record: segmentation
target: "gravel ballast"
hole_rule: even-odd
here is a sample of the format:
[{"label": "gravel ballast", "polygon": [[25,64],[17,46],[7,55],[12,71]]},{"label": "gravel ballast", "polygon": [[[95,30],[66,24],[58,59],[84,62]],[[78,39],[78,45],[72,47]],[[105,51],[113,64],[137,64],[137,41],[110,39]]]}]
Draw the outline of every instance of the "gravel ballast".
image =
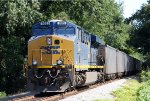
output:
[{"label": "gravel ballast", "polygon": [[99,86],[95,88],[88,90],[72,96],[68,97],[64,99],[58,101],[93,101],[97,99],[102,99],[100,100],[106,99],[110,99],[114,100],[115,98],[112,94],[111,96],[112,91],[116,90],[117,89],[123,85],[126,81],[126,79],[119,79],[121,80],[117,80],[107,84]]}]

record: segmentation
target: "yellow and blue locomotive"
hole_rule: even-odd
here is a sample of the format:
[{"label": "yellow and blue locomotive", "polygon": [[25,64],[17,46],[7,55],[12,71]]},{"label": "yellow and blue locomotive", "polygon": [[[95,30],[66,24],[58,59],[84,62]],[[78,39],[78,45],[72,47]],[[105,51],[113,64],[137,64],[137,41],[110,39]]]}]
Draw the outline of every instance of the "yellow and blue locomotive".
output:
[{"label": "yellow and blue locomotive", "polygon": [[[44,22],[38,22],[32,25],[32,37],[29,39],[28,44],[28,64],[29,68],[28,73],[28,86],[29,86],[31,90],[37,90],[41,92],[63,92],[71,88],[72,87],[82,86],[97,82],[100,82],[105,80],[107,74],[107,77],[114,78],[117,76],[116,73],[122,75],[127,71],[124,61],[125,63],[125,55],[118,51],[121,55],[122,56],[119,55],[121,59],[117,60],[117,50],[109,46],[105,45],[104,44],[102,40],[98,37],[86,31],[82,28],[70,22],[61,20],[50,20],[52,21]],[[122,71],[117,71],[117,62],[122,63],[118,69]],[[135,68],[131,69],[134,70],[140,67],[140,63],[139,65],[134,65]],[[126,63],[128,62],[127,60]]]}]

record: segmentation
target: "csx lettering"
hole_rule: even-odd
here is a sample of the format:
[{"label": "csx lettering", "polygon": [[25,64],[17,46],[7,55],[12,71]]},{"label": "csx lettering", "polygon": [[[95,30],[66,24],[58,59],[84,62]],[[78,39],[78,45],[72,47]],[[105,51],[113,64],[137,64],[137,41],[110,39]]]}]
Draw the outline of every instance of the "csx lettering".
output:
[{"label": "csx lettering", "polygon": [[61,46],[41,46],[40,49],[46,50],[42,53],[45,54],[60,54],[60,53],[57,49],[61,48],[59,47]]}]

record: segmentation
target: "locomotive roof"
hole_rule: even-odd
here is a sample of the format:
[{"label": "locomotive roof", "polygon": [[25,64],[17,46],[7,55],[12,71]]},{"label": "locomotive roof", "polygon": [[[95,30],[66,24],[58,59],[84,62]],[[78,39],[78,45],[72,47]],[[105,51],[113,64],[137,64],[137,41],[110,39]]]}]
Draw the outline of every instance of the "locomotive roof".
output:
[{"label": "locomotive roof", "polygon": [[95,35],[92,33],[90,33],[83,28],[71,22],[62,20],[49,20],[51,21],[39,22],[34,23],[32,27],[33,29],[43,25],[44,26],[45,25],[49,27],[49,28],[56,27],[57,27],[57,22],[65,22],[68,27],[80,28],[86,32],[88,32],[89,36],[90,35],[92,43],[93,42],[100,43],[104,45],[104,42],[101,40],[103,39],[101,39],[96,35]]},{"label": "locomotive roof", "polygon": [[37,22],[33,24],[32,28],[34,28],[42,25],[46,25],[50,27],[56,27],[57,25],[56,26],[57,22],[66,22],[66,25],[71,27],[75,27],[78,26],[73,23],[67,21],[59,20],[51,20],[49,21]]}]

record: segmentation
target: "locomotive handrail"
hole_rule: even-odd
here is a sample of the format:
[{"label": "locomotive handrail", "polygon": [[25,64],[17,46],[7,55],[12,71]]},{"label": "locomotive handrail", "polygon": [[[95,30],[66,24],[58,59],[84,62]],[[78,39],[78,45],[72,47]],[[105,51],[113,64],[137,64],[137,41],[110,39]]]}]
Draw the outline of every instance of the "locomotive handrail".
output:
[{"label": "locomotive handrail", "polygon": [[57,50],[62,50],[62,57],[65,58],[67,58],[63,56],[63,54],[64,56],[63,51],[66,52],[68,58],[70,59],[71,63],[72,64],[73,64],[73,60],[71,54],[70,56],[70,52],[73,50],[63,49],[59,49]]}]

